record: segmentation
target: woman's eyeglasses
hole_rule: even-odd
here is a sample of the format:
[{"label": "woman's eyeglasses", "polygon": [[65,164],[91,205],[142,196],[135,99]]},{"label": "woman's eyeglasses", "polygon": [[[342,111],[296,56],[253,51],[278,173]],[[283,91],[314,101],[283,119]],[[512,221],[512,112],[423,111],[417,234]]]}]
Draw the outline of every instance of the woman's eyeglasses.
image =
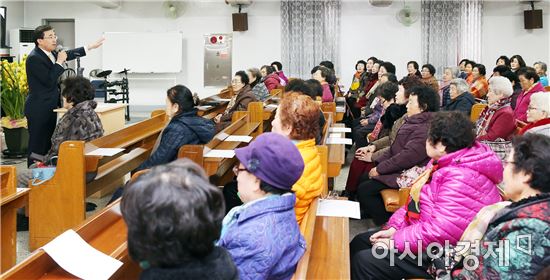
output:
[{"label": "woman's eyeglasses", "polygon": [[232,170],[234,172],[235,176],[238,176],[239,172],[243,171],[248,172],[248,170],[244,168],[239,168],[238,166],[234,166]]}]

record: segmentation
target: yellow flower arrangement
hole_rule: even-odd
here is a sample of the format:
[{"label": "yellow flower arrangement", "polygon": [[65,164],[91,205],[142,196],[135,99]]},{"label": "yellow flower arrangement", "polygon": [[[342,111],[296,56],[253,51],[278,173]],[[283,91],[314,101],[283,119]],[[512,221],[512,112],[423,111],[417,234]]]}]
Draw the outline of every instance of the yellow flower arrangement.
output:
[{"label": "yellow flower arrangement", "polygon": [[25,63],[27,58],[25,55],[21,61],[22,62],[14,62],[10,63],[5,60],[2,61],[1,66],[2,66],[1,73],[1,89],[0,96],[2,108],[6,114],[6,117],[1,118],[0,125],[3,127],[10,128],[27,127],[27,121],[24,115],[24,106],[26,98],[28,94],[28,86]]}]

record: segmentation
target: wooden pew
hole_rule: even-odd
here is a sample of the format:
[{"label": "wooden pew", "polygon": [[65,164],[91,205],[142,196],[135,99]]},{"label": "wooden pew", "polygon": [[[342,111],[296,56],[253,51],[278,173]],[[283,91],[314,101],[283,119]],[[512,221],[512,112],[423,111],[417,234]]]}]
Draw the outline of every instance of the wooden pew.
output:
[{"label": "wooden pew", "polygon": [[[127,228],[120,214],[120,199],[114,202],[85,221],[74,230],[93,247],[106,254],[124,263],[123,266],[109,279],[138,279],[141,269],[138,264],[129,257],[127,247]],[[61,269],[44,251],[36,251],[11,270],[0,276],[0,279],[75,279],[75,277]],[[142,170],[132,174],[131,181],[132,181],[149,170]]]},{"label": "wooden pew", "polygon": [[477,103],[473,105],[471,109],[470,120],[475,123],[477,121],[481,114],[484,109],[488,106],[487,104]]},{"label": "wooden pew", "polygon": [[208,119],[212,119],[219,114],[224,112],[229,102],[227,101],[221,101],[218,99],[230,99],[234,94],[231,86],[230,86],[220,91],[218,94],[216,94],[202,99],[199,103],[197,115]]},{"label": "wooden pew", "polygon": [[262,102],[251,102],[248,107],[248,111],[244,112],[236,111],[233,116],[232,124],[221,131],[206,145],[185,145],[180,148],[178,154],[178,158],[189,158],[204,168],[206,173],[210,178],[213,183],[218,185],[232,178],[232,168],[236,162],[236,158],[208,158],[203,155],[214,149],[233,150],[246,144],[239,142],[228,142],[224,141],[229,135],[240,135],[256,137],[263,131],[263,115],[264,111]]},{"label": "wooden pew", "polygon": [[296,271],[292,279],[307,279],[307,276],[313,241],[314,232],[316,219],[316,213],[319,199],[317,197],[311,204],[309,209],[304,217],[300,226],[300,231],[303,236],[306,242],[306,250],[304,254],[298,263]]},{"label": "wooden pew", "polygon": [[380,192],[383,200],[386,211],[390,212],[394,212],[406,204],[410,192],[410,188],[402,188],[398,189],[385,189]]},{"label": "wooden pew", "polygon": [[343,120],[345,112],[346,112],[346,101],[345,97],[340,96],[335,98],[335,103],[336,107],[335,112],[335,122],[339,122]]},{"label": "wooden pew", "polygon": [[[133,170],[148,158],[156,140],[166,123],[166,115],[161,113],[151,118],[87,143],[80,141],[66,141],[60,145],[58,163],[55,175],[49,180],[38,186],[31,186],[29,197],[29,246],[31,251],[45,244],[69,228],[73,228],[85,220],[85,198],[103,189],[114,186],[121,186],[123,176]],[[125,148],[124,152],[112,157],[106,157],[86,156],[86,153],[97,148]],[[95,174],[95,178],[86,183],[87,174]]]},{"label": "wooden pew", "polygon": [[[345,145],[341,144],[327,144],[328,148],[328,177],[332,180],[340,174],[341,168],[345,161]],[[338,123],[331,126],[332,127],[345,127],[345,124]],[[346,138],[343,132],[342,134],[342,138]]]},{"label": "wooden pew", "polygon": [[15,166],[0,166],[1,180],[1,188],[0,192],[1,208],[0,212],[1,216],[0,220],[1,226],[1,252],[0,273],[5,271],[15,265],[17,256],[16,252],[17,238],[16,226],[17,214],[17,209],[24,207],[28,204],[28,197],[29,189],[17,189],[17,175]]},{"label": "wooden pew", "polygon": [[[349,218],[316,216],[308,262],[307,277],[297,279],[350,279],[349,249]],[[326,196],[328,192],[331,172],[335,172],[335,168],[341,168],[341,165],[338,167],[335,161],[331,162],[331,150],[333,155],[339,146],[343,147],[343,145],[326,145],[326,140],[329,133],[328,128],[332,126],[332,115],[329,114],[327,125],[323,130],[324,132],[321,146],[317,146],[320,154],[323,168],[322,174],[326,174],[325,179],[326,183],[321,196]]]},{"label": "wooden pew", "polygon": [[[141,271],[138,264],[129,257],[127,249],[127,228],[120,214],[120,199],[100,211],[75,228],[75,231],[87,242],[93,247],[110,256],[123,262],[123,266],[109,279],[137,279]],[[75,277],[64,270],[46,253],[41,250],[37,250],[27,258],[5,273],[1,275],[0,279],[77,279]]]},{"label": "wooden pew", "polygon": [[[293,279],[350,279],[349,249],[349,219],[341,217],[328,217],[316,216],[318,202],[317,198],[311,205],[301,225],[300,230],[306,240],[307,248],[297,267]],[[329,154],[329,147],[325,145],[328,134],[328,129],[331,125],[332,118],[332,114],[328,113],[327,120],[323,132],[322,145],[317,146],[321,159],[323,179],[325,183],[322,192],[322,196],[326,196],[328,192]]]}]

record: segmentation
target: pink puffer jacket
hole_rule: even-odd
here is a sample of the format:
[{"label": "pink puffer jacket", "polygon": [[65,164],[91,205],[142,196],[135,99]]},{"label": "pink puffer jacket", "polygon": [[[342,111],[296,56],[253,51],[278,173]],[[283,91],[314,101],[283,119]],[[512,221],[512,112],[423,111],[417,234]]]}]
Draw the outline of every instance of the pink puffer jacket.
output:
[{"label": "pink puffer jacket", "polygon": [[[418,240],[422,241],[422,251],[431,243],[435,242],[444,246],[446,239],[452,246],[456,244],[466,228],[482,207],[501,201],[501,197],[496,186],[502,180],[503,168],[500,160],[489,147],[476,141],[473,147],[457,151],[440,158],[437,169],[433,174],[430,182],[422,187],[420,198],[420,217],[417,219],[406,217],[406,205],[394,213],[387,224],[388,228],[393,227],[397,230],[393,237],[396,249],[402,253],[405,248],[405,243],[409,243],[410,250],[414,253],[418,252]],[[432,160],[428,164],[428,168],[432,168]]]}]

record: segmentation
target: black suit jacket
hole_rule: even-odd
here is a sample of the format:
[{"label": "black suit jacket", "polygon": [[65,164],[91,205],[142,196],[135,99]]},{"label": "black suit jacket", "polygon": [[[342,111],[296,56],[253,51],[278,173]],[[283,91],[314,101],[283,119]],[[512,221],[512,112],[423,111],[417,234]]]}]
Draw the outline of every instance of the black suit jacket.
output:
[{"label": "black suit jacket", "polygon": [[[29,89],[29,93],[25,105],[25,114],[28,119],[39,118],[48,114],[53,114],[53,110],[59,106],[60,102],[60,94],[57,82],[60,75],[64,72],[64,68],[60,65],[51,61],[44,51],[37,47],[35,47],[28,56],[26,62],[26,70]],[[80,56],[86,56],[85,49],[83,47],[67,51],[67,61],[75,59],[77,54]],[[57,60],[57,54],[55,51],[52,53]]]}]

